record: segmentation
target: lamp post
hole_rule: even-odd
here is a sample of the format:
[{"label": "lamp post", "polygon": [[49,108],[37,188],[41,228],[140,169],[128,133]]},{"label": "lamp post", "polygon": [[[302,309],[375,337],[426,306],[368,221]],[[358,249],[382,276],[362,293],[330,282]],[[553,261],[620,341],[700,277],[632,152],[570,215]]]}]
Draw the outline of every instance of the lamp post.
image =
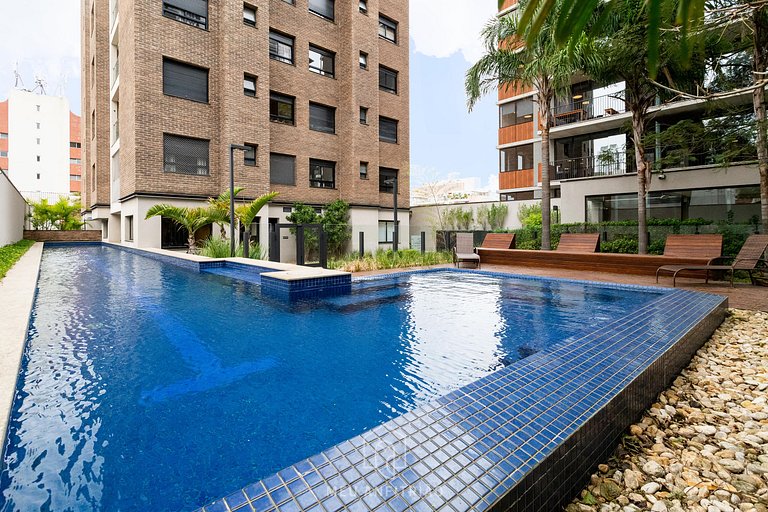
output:
[{"label": "lamp post", "polygon": [[234,154],[235,150],[248,151],[250,148],[244,145],[230,144],[230,158],[229,173],[230,181],[229,185],[230,213],[230,257],[235,257],[235,221],[234,192]]}]

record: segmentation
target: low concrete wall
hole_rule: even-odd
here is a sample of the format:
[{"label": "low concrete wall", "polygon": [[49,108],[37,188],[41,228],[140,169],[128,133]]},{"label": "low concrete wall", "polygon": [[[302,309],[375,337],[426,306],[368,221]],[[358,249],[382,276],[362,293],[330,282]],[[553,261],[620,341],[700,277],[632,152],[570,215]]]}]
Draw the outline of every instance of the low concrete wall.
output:
[{"label": "low concrete wall", "polygon": [[14,243],[22,239],[27,206],[26,202],[19,192],[11,182],[4,171],[0,171],[0,247],[6,245]]},{"label": "low concrete wall", "polygon": [[33,240],[39,242],[78,242],[91,241],[96,242],[101,241],[102,237],[101,230],[71,230],[67,231],[53,230],[24,230],[23,235],[24,239]]}]

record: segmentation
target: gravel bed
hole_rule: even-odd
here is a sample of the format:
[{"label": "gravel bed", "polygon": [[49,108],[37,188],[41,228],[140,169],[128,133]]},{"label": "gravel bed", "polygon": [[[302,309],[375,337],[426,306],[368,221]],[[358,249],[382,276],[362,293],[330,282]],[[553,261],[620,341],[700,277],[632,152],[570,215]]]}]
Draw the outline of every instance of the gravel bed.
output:
[{"label": "gravel bed", "polygon": [[768,313],[732,309],[724,322],[694,357],[691,363],[636,424],[632,425],[610,460],[598,467],[589,484],[567,508],[566,512],[631,512],[643,510],[675,512],[688,511],[711,512],[768,512]]}]

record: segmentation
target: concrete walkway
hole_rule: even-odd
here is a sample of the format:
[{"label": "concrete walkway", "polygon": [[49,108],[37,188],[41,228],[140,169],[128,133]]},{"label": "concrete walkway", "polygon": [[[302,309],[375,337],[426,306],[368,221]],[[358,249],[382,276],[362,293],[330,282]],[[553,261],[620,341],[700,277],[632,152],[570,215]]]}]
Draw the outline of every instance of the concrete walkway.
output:
[{"label": "concrete walkway", "polygon": [[11,409],[18,373],[27,335],[29,318],[34,298],[43,247],[43,243],[35,243],[13,267],[0,282],[0,439],[4,438]]}]

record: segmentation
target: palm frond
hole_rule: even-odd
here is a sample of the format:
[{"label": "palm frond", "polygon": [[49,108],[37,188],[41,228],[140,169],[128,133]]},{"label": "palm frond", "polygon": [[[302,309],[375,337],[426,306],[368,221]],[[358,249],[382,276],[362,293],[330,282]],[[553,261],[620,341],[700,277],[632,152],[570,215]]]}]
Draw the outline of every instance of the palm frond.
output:
[{"label": "palm frond", "polygon": [[240,221],[247,230],[263,207],[280,194],[277,192],[270,192],[259,197],[250,203],[238,207],[236,211],[236,215]]}]

